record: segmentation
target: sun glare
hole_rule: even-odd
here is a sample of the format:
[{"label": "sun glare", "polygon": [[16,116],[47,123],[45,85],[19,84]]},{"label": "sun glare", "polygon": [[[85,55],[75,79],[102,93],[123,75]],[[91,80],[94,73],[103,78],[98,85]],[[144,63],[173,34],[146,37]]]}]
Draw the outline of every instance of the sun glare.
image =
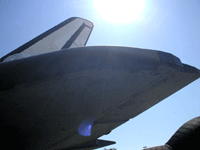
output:
[{"label": "sun glare", "polygon": [[93,0],[93,4],[95,8],[102,18],[103,18],[114,23],[124,23],[131,22],[141,17],[144,6],[145,1],[143,0]]}]

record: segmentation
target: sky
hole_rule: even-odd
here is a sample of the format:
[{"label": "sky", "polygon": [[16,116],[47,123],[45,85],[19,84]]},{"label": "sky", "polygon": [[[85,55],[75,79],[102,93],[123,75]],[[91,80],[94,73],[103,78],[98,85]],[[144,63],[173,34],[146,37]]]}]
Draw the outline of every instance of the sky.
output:
[{"label": "sky", "polygon": [[[15,49],[63,21],[71,17],[79,17],[87,19],[94,23],[94,29],[86,46],[99,45],[114,45],[143,48],[148,49],[159,50],[170,53],[180,58],[182,62],[196,67],[200,69],[200,8],[200,1],[196,0],[144,0],[139,3],[129,3],[129,1],[124,0],[120,3],[116,1],[92,0],[29,0],[0,0],[0,58]],[[200,78],[151,108],[132,119],[111,132],[109,135],[102,136],[100,139],[115,141],[118,143],[105,148],[116,148],[119,150],[137,150],[141,149],[145,146],[149,147],[161,145],[165,144],[178,128],[187,121],[195,117],[200,116]]]}]

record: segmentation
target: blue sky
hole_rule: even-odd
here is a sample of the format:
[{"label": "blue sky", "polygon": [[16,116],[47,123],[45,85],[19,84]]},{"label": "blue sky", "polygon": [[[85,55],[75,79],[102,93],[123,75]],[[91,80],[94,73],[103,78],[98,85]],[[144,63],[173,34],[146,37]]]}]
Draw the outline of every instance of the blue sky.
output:
[{"label": "blue sky", "polygon": [[[180,58],[182,62],[196,67],[200,68],[200,11],[200,1],[196,0],[161,0],[157,1],[153,0],[144,1],[143,8],[138,18],[131,20],[135,12],[127,14],[123,14],[126,10],[122,8],[117,8],[124,16],[128,15],[131,21],[117,23],[110,19],[106,19],[94,5],[93,0],[42,0],[44,1],[36,0],[32,1],[20,0],[0,0],[0,57],[8,53],[37,36],[68,18],[76,16],[91,20],[94,24],[94,28],[87,45],[116,45],[158,50],[171,53]],[[150,147],[152,146],[163,145],[182,124],[191,119],[200,115],[200,80],[197,80],[153,107],[127,122],[114,130],[108,135],[101,137],[101,139],[109,140],[113,140],[117,142],[114,146],[107,147],[128,150],[136,150],[141,149],[145,146]],[[110,12],[115,6],[115,2],[110,7]],[[135,3],[131,8],[133,9],[137,8]],[[105,1],[103,5],[109,5]],[[109,13],[108,11],[103,13]]]}]

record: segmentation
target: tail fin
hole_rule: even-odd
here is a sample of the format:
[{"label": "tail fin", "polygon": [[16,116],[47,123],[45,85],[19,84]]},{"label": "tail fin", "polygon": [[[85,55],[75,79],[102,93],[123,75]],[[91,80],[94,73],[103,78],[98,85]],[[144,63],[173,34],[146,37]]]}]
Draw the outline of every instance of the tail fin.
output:
[{"label": "tail fin", "polygon": [[13,51],[6,55],[0,59],[0,62],[13,60],[36,55],[42,54],[68,48],[85,46],[87,42],[93,28],[93,23],[87,20],[80,18],[74,17],[68,19],[54,27],[40,35],[25,44]]}]

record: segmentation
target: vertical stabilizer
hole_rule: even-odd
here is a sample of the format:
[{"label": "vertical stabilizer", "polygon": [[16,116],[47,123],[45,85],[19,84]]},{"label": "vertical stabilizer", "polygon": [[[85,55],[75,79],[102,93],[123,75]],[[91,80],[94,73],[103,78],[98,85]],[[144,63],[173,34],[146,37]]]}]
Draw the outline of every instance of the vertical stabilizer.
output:
[{"label": "vertical stabilizer", "polygon": [[60,50],[61,49],[65,49],[75,47],[80,47],[85,46],[87,42],[93,28],[93,23],[87,20],[80,18],[74,17],[68,19],[38,36],[25,44],[1,58],[0,61],[1,62],[9,61],[23,58],[36,55],[47,53]]}]

